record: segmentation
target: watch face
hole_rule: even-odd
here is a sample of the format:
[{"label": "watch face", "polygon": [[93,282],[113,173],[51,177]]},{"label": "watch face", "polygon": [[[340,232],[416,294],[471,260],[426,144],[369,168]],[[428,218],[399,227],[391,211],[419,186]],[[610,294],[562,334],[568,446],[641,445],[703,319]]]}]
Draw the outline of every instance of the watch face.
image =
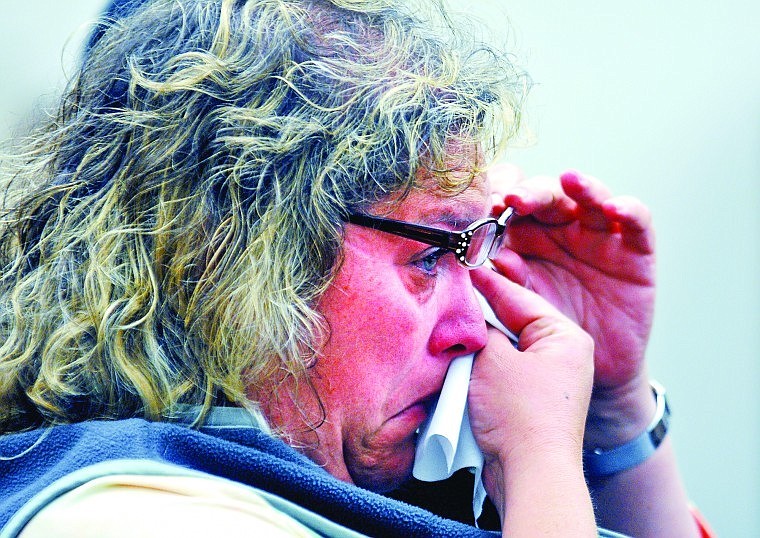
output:
[{"label": "watch face", "polygon": [[669,428],[670,420],[670,410],[664,389],[658,382],[650,382],[657,402],[656,414],[653,420],[658,420],[649,430],[649,438],[654,448],[659,447]]}]

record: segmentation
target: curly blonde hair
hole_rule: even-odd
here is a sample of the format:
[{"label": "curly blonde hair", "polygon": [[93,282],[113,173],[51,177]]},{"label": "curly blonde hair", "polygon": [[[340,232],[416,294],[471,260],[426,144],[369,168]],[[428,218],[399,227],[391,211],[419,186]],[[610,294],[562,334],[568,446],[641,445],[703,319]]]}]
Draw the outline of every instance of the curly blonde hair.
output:
[{"label": "curly blonde hair", "polygon": [[429,166],[447,192],[460,192],[467,184],[452,184],[442,165],[452,141],[479,145],[495,157],[516,127],[526,79],[504,56],[461,31],[435,0],[426,7],[403,0],[155,0],[119,20],[108,21],[64,95],[58,114],[34,134],[13,171],[5,173],[6,199],[0,239],[0,433],[91,419],[144,418],[169,421],[184,404],[200,406],[199,419],[216,402],[255,406],[246,396],[246,385],[264,383],[284,374],[302,377],[317,356],[326,328],[313,306],[329,284],[340,261],[343,219],[348,212],[415,188],[415,171]]}]

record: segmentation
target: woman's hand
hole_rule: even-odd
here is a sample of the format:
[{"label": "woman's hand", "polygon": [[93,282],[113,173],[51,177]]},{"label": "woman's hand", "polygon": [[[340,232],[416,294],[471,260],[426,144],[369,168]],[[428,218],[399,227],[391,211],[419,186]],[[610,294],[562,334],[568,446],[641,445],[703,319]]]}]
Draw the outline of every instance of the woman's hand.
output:
[{"label": "woman's hand", "polygon": [[[597,180],[574,171],[565,172],[558,178],[541,177],[524,180],[513,166],[496,166],[490,174],[494,215],[509,205],[517,211],[508,230],[505,245],[494,264],[499,272],[543,297],[586,331],[594,340],[594,382],[583,437],[585,447],[609,449],[626,443],[644,431],[654,414],[655,403],[648,381],[645,363],[645,352],[652,323],[655,292],[655,268],[654,235],[649,211],[641,202],[631,197],[615,196]],[[598,504],[597,520],[601,525],[636,536],[693,536],[697,530],[691,515],[670,442],[667,438],[654,454],[641,464],[592,484]],[[496,311],[504,322],[510,318],[509,308]],[[526,349],[528,333],[519,331],[521,348]],[[493,306],[497,299],[492,295],[488,299]],[[484,351],[487,358],[491,341]]]},{"label": "woman's hand", "polygon": [[623,196],[614,197],[606,187],[597,180],[574,171],[565,172],[558,179],[543,177],[521,180],[512,167],[496,167],[489,175],[492,187],[495,215],[509,205],[515,209],[516,215],[511,222],[505,246],[495,264],[499,271],[543,296],[590,334],[595,342],[595,397],[645,383],[644,356],[652,323],[655,289],[654,234],[648,209],[636,199]]},{"label": "woman's hand", "polygon": [[503,532],[510,536],[560,535],[565,536],[595,536],[593,511],[582,470],[582,447],[585,423],[593,377],[593,342],[585,332],[538,295],[488,269],[471,272],[474,284],[489,301],[496,315],[511,331],[520,334],[520,350],[515,350],[509,340],[498,330],[491,329],[487,346],[477,354],[472,372],[468,400],[472,430],[485,458],[483,477],[486,488],[502,516]]}]

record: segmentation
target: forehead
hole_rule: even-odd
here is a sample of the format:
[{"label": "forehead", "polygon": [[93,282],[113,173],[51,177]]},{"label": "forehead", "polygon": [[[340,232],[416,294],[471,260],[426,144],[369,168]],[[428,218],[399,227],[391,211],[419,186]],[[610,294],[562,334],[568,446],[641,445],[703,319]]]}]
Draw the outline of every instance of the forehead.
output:
[{"label": "forehead", "polygon": [[[463,228],[487,214],[489,209],[487,204],[489,187],[485,174],[481,173],[472,177],[468,187],[457,193],[445,191],[439,186],[439,180],[427,173],[413,190],[400,202],[392,197],[374,207],[372,213],[378,214],[399,220],[431,225],[446,225],[452,229]],[[455,171],[446,173],[472,176],[472,170]]]}]

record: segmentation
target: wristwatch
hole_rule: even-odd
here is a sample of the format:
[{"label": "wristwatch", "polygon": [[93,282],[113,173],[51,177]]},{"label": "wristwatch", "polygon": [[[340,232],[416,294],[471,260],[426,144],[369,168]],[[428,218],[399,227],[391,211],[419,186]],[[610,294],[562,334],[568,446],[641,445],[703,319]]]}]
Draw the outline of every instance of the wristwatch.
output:
[{"label": "wristwatch", "polygon": [[656,381],[649,381],[656,401],[656,409],[655,414],[647,429],[634,439],[620,446],[610,449],[595,448],[584,452],[584,466],[586,474],[591,477],[600,477],[609,476],[634,467],[646,461],[656,450],[660,446],[668,431],[670,419],[670,410],[664,387]]}]

